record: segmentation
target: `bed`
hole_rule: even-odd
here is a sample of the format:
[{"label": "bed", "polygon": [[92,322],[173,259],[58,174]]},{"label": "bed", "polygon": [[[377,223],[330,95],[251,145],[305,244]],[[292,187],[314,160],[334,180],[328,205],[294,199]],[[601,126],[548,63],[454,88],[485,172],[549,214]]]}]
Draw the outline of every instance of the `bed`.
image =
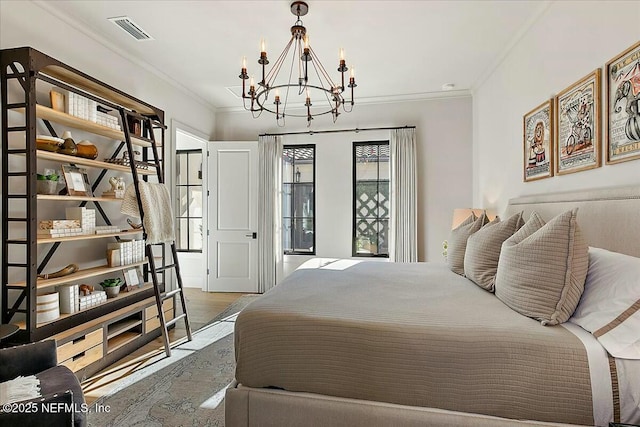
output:
[{"label": "bed", "polygon": [[[324,260],[300,269],[240,313],[236,322],[236,383],[226,391],[225,410],[226,426],[285,425],[325,426],[418,425],[459,426],[498,425],[607,425],[609,420],[636,420],[640,412],[640,360],[610,358],[593,335],[570,323],[550,327],[514,311],[492,295],[438,263],[393,264],[347,260]],[[578,206],[579,222],[589,245],[640,257],[640,188],[633,187],[518,198],[511,200],[504,216],[523,210],[527,216],[533,210],[548,218]]]}]

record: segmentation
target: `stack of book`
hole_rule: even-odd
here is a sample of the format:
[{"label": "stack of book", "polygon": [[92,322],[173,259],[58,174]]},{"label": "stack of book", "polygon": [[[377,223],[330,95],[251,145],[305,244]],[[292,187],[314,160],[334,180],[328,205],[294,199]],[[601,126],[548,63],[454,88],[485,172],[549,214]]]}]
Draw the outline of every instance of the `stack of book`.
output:
[{"label": "stack of book", "polygon": [[79,285],[64,285],[58,287],[60,310],[61,313],[66,314],[71,314],[76,313],[79,309]]},{"label": "stack of book", "polygon": [[95,209],[88,209],[84,207],[76,207],[72,208],[66,208],[66,215],[67,219],[80,221],[80,225],[83,232],[83,234],[95,234],[96,224],[96,220]]},{"label": "stack of book", "polygon": [[107,247],[107,262],[110,267],[122,266],[144,261],[145,249],[144,240],[122,240],[119,242],[113,243],[109,243]]},{"label": "stack of book", "polygon": [[70,220],[43,220],[39,222],[38,233],[38,237],[46,237],[50,238],[67,237],[75,236],[84,234],[79,220],[72,219]]},{"label": "stack of book", "polygon": [[79,296],[79,310],[83,310],[91,307],[99,305],[107,301],[107,297],[105,291],[94,291],[90,294],[85,296]]},{"label": "stack of book", "polygon": [[56,88],[50,92],[52,108],[57,111],[63,111],[70,115],[117,130],[121,130],[118,117],[106,113],[99,110],[97,101],[91,100],[76,93]]},{"label": "stack of book", "polygon": [[95,234],[104,234],[115,233],[119,232],[121,228],[117,226],[96,226],[95,229]]}]

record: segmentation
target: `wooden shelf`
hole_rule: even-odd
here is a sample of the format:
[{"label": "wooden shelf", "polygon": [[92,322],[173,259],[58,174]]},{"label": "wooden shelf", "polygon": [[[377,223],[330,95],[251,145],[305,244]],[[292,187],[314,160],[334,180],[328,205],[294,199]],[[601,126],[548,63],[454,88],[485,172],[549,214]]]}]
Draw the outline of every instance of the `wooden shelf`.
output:
[{"label": "wooden shelf", "polygon": [[134,327],[142,324],[142,319],[127,319],[116,322],[112,324],[108,325],[108,332],[107,339],[110,340],[115,337],[129,330]]},{"label": "wooden shelf", "polygon": [[62,242],[78,241],[114,237],[124,237],[132,235],[136,235],[142,233],[141,229],[136,230],[125,230],[117,232],[101,234],[83,235],[67,237],[48,238],[40,237],[37,240],[37,244],[45,244],[49,243]]},{"label": "wooden shelf", "polygon": [[[120,294],[116,297],[107,299],[107,301],[101,304],[77,311],[76,313],[66,314],[62,314],[57,319],[47,322],[38,323],[36,327],[41,327],[84,312],[106,305],[121,299],[127,298],[136,294],[152,288],[153,284],[149,282],[137,289],[131,291],[118,293]],[[88,325],[84,324],[56,335],[54,338],[59,341],[75,332],[77,328],[86,329]],[[130,308],[125,306],[125,308],[112,313],[106,317],[103,317],[101,323],[106,319],[114,318],[121,314],[125,310]],[[13,323],[19,326],[20,329],[26,329],[26,324],[24,320]]]},{"label": "wooden shelf", "polygon": [[121,202],[124,200],[119,198],[99,197],[80,196],[58,195],[48,195],[38,194],[37,197],[38,200],[44,200],[67,201],[78,201],[101,202]]},{"label": "wooden shelf", "polygon": [[132,332],[125,332],[108,340],[107,345],[107,353],[110,353],[142,336],[142,333]]},{"label": "wooden shelf", "polygon": [[[36,117],[51,121],[63,125],[119,141],[124,141],[125,137],[124,132],[114,129],[55,110],[42,105],[36,105]],[[131,140],[132,144],[143,147],[151,147],[151,141],[147,139],[131,135]],[[15,110],[24,113],[24,109],[17,109]]]},{"label": "wooden shelf", "polygon": [[[146,264],[146,261],[144,261],[122,266],[113,267],[103,266],[90,268],[78,271],[63,277],[48,279],[42,279],[38,278],[36,282],[36,286],[38,290],[47,288],[70,282],[119,271]],[[8,286],[25,287],[26,285],[26,281],[12,283]]]},{"label": "wooden shelf", "polygon": [[[126,173],[131,173],[131,168],[128,166],[119,165],[107,162],[82,158],[82,157],[71,156],[42,150],[37,150],[37,157],[41,159],[54,161],[62,163],[67,163],[85,166],[118,171]],[[148,169],[137,169],[137,173],[141,175],[155,175],[156,171],[155,167]]]}]

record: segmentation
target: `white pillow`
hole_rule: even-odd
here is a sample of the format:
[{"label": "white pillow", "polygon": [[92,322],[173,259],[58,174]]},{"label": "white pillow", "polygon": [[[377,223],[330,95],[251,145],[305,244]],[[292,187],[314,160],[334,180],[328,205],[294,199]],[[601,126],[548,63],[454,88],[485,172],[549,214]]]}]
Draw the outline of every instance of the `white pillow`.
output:
[{"label": "white pillow", "polygon": [[573,315],[569,321],[578,325],[592,333],[612,356],[627,359],[640,359],[640,258],[625,255],[598,248],[589,247],[589,266],[583,294],[579,303]]}]

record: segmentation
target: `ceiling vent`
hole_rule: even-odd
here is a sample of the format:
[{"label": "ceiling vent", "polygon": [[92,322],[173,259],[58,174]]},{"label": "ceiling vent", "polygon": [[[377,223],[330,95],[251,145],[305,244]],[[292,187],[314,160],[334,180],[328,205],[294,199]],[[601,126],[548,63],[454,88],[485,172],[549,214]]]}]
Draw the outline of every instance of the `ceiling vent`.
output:
[{"label": "ceiling vent", "polygon": [[139,41],[150,40],[155,40],[149,34],[138,25],[130,18],[125,16],[109,18],[107,19],[117,25],[137,40]]}]

